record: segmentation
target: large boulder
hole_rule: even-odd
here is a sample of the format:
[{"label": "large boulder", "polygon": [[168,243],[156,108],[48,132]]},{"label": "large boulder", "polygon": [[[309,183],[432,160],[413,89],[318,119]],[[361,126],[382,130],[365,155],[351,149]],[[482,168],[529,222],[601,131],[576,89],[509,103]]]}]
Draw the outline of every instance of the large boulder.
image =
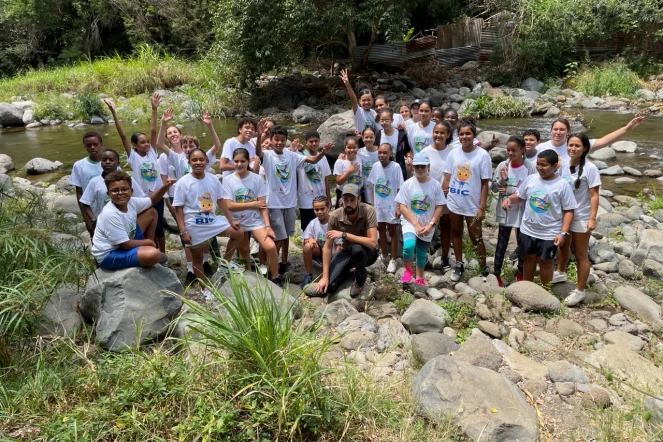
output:
[{"label": "large boulder", "polygon": [[590,159],[603,160],[601,161],[610,160],[616,158],[616,154],[614,150],[610,147],[606,147],[597,150],[589,154]]},{"label": "large boulder", "polygon": [[451,416],[454,422],[469,437],[475,440],[490,441],[518,441],[522,442],[538,440],[538,420],[534,411],[529,405],[518,387],[501,375],[490,370],[465,363],[449,356],[439,356],[425,364],[413,379],[413,394],[418,412],[431,419],[436,420]]},{"label": "large boulder", "polygon": [[623,308],[638,314],[642,319],[654,323],[661,320],[661,311],[660,307],[653,299],[634,287],[629,285],[623,285],[615,289],[613,295],[615,299],[620,305]]},{"label": "large boulder", "polygon": [[467,339],[460,349],[454,353],[454,358],[461,360],[472,365],[488,369],[496,372],[502,364],[503,360],[501,353],[492,345],[491,339],[480,333],[475,333]]},{"label": "large boulder", "polygon": [[505,295],[512,303],[526,311],[545,313],[554,312],[559,310],[561,305],[559,300],[540,286],[530,281],[521,281],[510,285],[506,290]]},{"label": "large boulder", "polygon": [[288,292],[262,276],[252,272],[246,272],[234,275],[230,278],[218,271],[212,278],[212,282],[218,288],[219,293],[232,301],[236,299],[236,294],[244,296],[250,294],[268,299],[275,303],[279,308],[282,315],[290,314],[297,318],[301,317],[302,309],[299,300],[293,296]]},{"label": "large boulder", "polygon": [[75,195],[57,195],[53,200],[53,209],[65,213],[77,214],[80,213],[80,209],[78,205],[78,201]]},{"label": "large boulder", "polygon": [[638,243],[638,250],[640,250],[644,253],[644,257],[658,262],[663,263],[663,231],[655,229],[644,229],[641,234]]},{"label": "large boulder", "polygon": [[531,91],[540,92],[541,88],[543,87],[543,83],[532,77],[529,77],[523,81],[520,88],[526,91]]},{"label": "large boulder", "polygon": [[419,363],[423,364],[438,356],[447,354],[458,349],[459,347],[452,338],[442,333],[432,332],[426,332],[417,335],[413,335],[411,339],[413,356]]},{"label": "large boulder", "polygon": [[411,304],[402,316],[401,321],[406,328],[412,333],[435,332],[442,332],[450,318],[447,312],[439,305],[431,301],[423,299],[417,299]]},{"label": "large boulder", "polygon": [[663,369],[657,366],[649,360],[641,356],[637,353],[622,346],[614,344],[610,344],[603,347],[587,356],[587,362],[600,369],[608,371],[619,380],[625,380],[635,386],[653,394],[658,394],[663,393]]},{"label": "large boulder", "polygon": [[332,327],[336,327],[347,318],[359,312],[350,303],[350,302],[345,299],[339,299],[337,301],[318,307],[314,314],[314,320],[319,321],[322,319],[326,323]]},{"label": "large boulder", "polygon": [[81,293],[73,288],[63,287],[59,288],[51,294],[43,309],[39,332],[40,335],[47,335],[68,336],[72,335],[81,327],[83,323],[81,315],[78,311],[78,304],[81,298]]},{"label": "large boulder", "polygon": [[4,102],[0,102],[0,125],[5,127],[10,126],[23,126],[23,121],[22,119],[23,115],[23,110],[9,103]]},{"label": "large boulder", "polygon": [[160,265],[145,268],[140,267],[111,271],[99,268],[90,276],[79,306],[80,312],[86,319],[95,323],[97,341],[104,348],[115,351],[133,347],[163,336],[168,332],[171,322],[177,315],[182,307],[183,288],[174,271]]},{"label": "large boulder", "polygon": [[635,142],[629,141],[617,141],[611,145],[612,149],[617,152],[630,153],[635,153],[637,149],[637,145]]},{"label": "large boulder", "polygon": [[499,144],[497,146],[505,148],[510,135],[499,132],[493,131],[483,131],[477,135],[477,139],[483,143],[483,144],[487,144],[491,142],[493,138],[493,136],[499,140]]},{"label": "large boulder", "polygon": [[9,155],[0,153],[0,169],[4,169],[5,171],[4,173],[11,171],[15,169],[12,159]]},{"label": "large boulder", "polygon": [[60,169],[63,165],[59,160],[54,162],[43,158],[34,158],[25,165],[25,169],[28,174],[36,174],[51,173],[56,171]]},{"label": "large boulder", "polygon": [[297,123],[302,124],[320,121],[324,121],[327,117],[327,114],[305,105],[302,105],[293,111],[292,117],[294,122]]},{"label": "large boulder", "polygon": [[331,152],[342,152],[344,147],[344,138],[347,132],[355,130],[355,126],[352,109],[348,111],[338,114],[332,116],[319,126],[318,131],[320,134],[320,145],[322,146],[330,142],[334,143],[334,150]]}]

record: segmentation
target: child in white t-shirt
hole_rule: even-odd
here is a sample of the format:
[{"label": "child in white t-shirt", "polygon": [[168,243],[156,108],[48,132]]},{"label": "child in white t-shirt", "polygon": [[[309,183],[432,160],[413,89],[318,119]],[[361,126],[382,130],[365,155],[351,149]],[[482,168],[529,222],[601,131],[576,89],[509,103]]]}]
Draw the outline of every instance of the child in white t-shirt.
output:
[{"label": "child in white t-shirt", "polygon": [[361,134],[365,128],[370,127],[377,131],[377,125],[375,119],[376,115],[376,111],[372,109],[373,103],[373,96],[369,89],[360,90],[359,101],[349,81],[347,70],[341,70],[341,78],[345,86],[352,103],[353,116],[357,133]]},{"label": "child in white t-shirt", "polygon": [[358,149],[358,139],[354,136],[346,136],[344,144],[345,158],[343,159],[339,158],[334,165],[334,173],[337,185],[336,190],[337,201],[336,202],[336,208],[340,207],[342,199],[341,200],[342,187],[346,184],[354,184],[360,189],[363,185],[362,159],[357,155]]},{"label": "child in white t-shirt", "polygon": [[367,128],[361,133],[364,146],[358,150],[357,157],[362,161],[362,172],[364,199],[365,201],[370,202],[369,196],[371,191],[368,188],[366,184],[368,177],[374,164],[378,162],[378,148],[375,144],[375,132],[373,128]]},{"label": "child in white t-shirt", "polygon": [[492,162],[488,153],[474,144],[476,133],[476,127],[470,123],[462,122],[459,126],[459,137],[461,148],[454,149],[449,153],[444,168],[445,178],[442,186],[447,199],[447,204],[450,214],[452,240],[456,263],[455,270],[451,277],[452,281],[459,281],[464,273],[464,264],[462,260],[463,240],[463,223],[467,224],[469,237],[477,251],[482,275],[485,279],[490,272],[486,264],[486,251],[482,236],[482,220],[484,219],[490,181],[492,177]]},{"label": "child in white t-shirt", "polygon": [[89,217],[80,201],[83,194],[91,180],[96,177],[101,175],[102,169],[100,162],[103,148],[103,142],[101,136],[96,132],[88,132],[83,135],[83,144],[89,156],[78,161],[74,164],[70,178],[70,184],[75,186],[76,196],[86,228],[91,238],[94,234],[94,227],[93,218]]},{"label": "child in white t-shirt", "polygon": [[224,142],[220,160],[219,161],[219,171],[225,176],[232,174],[235,170],[233,163],[233,154],[236,149],[241,148],[246,149],[253,160],[250,170],[256,173],[259,171],[260,163],[256,156],[256,143],[259,138],[254,138],[258,129],[258,123],[252,118],[243,118],[238,122],[237,129],[238,135],[229,139]]},{"label": "child in white t-shirt", "polygon": [[[424,270],[427,260],[427,252],[446,201],[439,182],[431,178],[429,174],[430,160],[426,154],[419,153],[414,156],[412,163],[415,174],[403,184],[396,198],[400,210],[403,235],[403,258],[405,266],[405,270],[401,279],[401,283],[410,283],[415,276],[414,283],[425,287]],[[416,277],[413,273],[412,267],[416,250]]]},{"label": "child in white t-shirt", "polygon": [[[302,168],[297,168],[298,186],[298,205],[300,213],[301,229],[305,231],[309,223],[316,218],[313,206],[313,202],[316,197],[325,196],[329,199],[331,198],[327,177],[332,174],[326,156],[316,164],[307,164]],[[316,131],[310,131],[305,134],[305,148],[298,152],[302,155],[307,156],[315,156],[318,152],[320,140],[320,134]],[[334,144],[328,143],[331,147]]]},{"label": "child in white t-shirt", "polygon": [[407,126],[408,141],[413,153],[414,154],[418,153],[433,142],[432,134],[435,124],[431,119],[432,108],[428,102],[422,102],[419,107],[419,113],[420,121]]},{"label": "child in white t-shirt", "polygon": [[[93,225],[96,225],[97,219],[104,207],[110,200],[107,187],[104,178],[109,174],[118,170],[119,164],[119,154],[115,151],[111,149],[105,149],[101,155],[102,175],[94,178],[90,181],[80,200],[80,202],[87,217],[93,221]],[[132,196],[138,198],[142,198],[146,196],[132,177],[131,181],[133,193]]]},{"label": "child in white t-shirt", "polygon": [[585,159],[591,148],[590,139],[584,134],[570,134],[567,140],[567,148],[569,160],[562,165],[561,177],[570,184],[578,205],[574,211],[573,221],[570,227],[571,237],[560,246],[557,267],[552,279],[553,283],[566,281],[566,266],[570,258],[570,247],[573,242],[577,269],[577,280],[576,287],[565,300],[568,306],[574,306],[583,301],[586,295],[585,290],[590,270],[590,263],[588,255],[589,245],[589,239],[596,226],[596,221],[599,204],[599,192],[601,184],[601,180],[598,168],[592,163]]},{"label": "child in white t-shirt", "polygon": [[396,273],[396,259],[398,255],[398,228],[400,213],[396,198],[404,182],[401,170],[398,164],[392,161],[392,149],[388,143],[382,143],[378,149],[378,162],[374,164],[367,179],[367,186],[370,190],[369,197],[369,202],[374,205],[378,224],[379,242],[383,260],[389,259],[387,248],[387,230],[391,241],[391,257],[387,269],[388,273]]},{"label": "child in white t-shirt", "polygon": [[[270,139],[273,150],[267,150],[263,151],[261,146],[256,147],[256,155],[263,160],[268,187],[267,204],[271,229],[274,233],[277,253],[281,252],[281,262],[279,266],[279,273],[284,275],[288,270],[288,256],[289,238],[294,234],[296,214],[295,210],[297,203],[297,170],[304,167],[306,163],[315,164],[322,160],[327,152],[331,149],[332,145],[328,144],[314,156],[303,156],[285,149],[288,135],[287,129],[282,126],[275,126],[270,133]],[[299,141],[295,139],[292,143],[294,150],[298,150]],[[260,129],[257,144],[260,144]]]},{"label": "child in white t-shirt", "polygon": [[577,205],[570,184],[556,174],[559,158],[555,150],[547,149],[539,153],[537,160],[537,167],[538,175],[530,175],[514,194],[503,200],[502,205],[503,210],[509,210],[512,205],[524,200],[525,208],[520,228],[519,243],[520,254],[524,257],[523,274],[524,280],[533,281],[537,263],[540,269],[541,285],[546,286],[551,282],[553,274],[553,261],[557,253],[558,247],[562,246],[569,236],[569,230],[573,220],[573,213]]},{"label": "child in white t-shirt", "polygon": [[[502,210],[501,201],[516,192],[521,184],[525,182],[528,176],[536,173],[536,166],[525,159],[526,145],[524,139],[518,136],[511,136],[507,142],[506,152],[508,159],[500,163],[495,170],[492,185],[492,190],[498,193],[499,197],[496,209],[496,220],[498,224],[498,239],[495,252],[494,273],[497,278],[499,287],[503,287],[501,276],[505,254],[511,234],[512,227],[516,229],[516,238],[518,238],[520,224],[525,207],[524,202],[511,205],[510,210]],[[518,270],[515,278],[519,281],[523,279],[523,259],[518,256]]]},{"label": "child in white t-shirt", "polygon": [[312,268],[312,262],[314,257],[322,257],[322,249],[325,244],[329,218],[330,203],[327,197],[322,195],[314,197],[313,204],[313,208],[316,218],[309,223],[303,234],[304,243],[303,246],[303,259],[306,273],[300,287],[303,289],[313,281]]},{"label": "child in white t-shirt", "polygon": [[[381,111],[387,109],[391,110],[389,103],[384,95],[378,95],[375,99],[375,109],[377,113],[377,119]],[[392,110],[392,118],[393,120],[391,124],[394,129],[399,130],[404,130],[406,127],[405,120],[401,114],[399,113],[394,114]],[[376,121],[376,128],[378,131],[381,127],[380,121]],[[408,119],[409,117],[409,107],[408,109]]]},{"label": "child in white t-shirt", "polygon": [[91,252],[101,268],[112,270],[139,266],[148,267],[158,263],[165,264],[168,256],[158,250],[154,241],[149,238],[154,236],[157,219],[156,211],[151,209],[163,196],[175,181],[171,180],[152,193],[149,197],[141,198],[132,197],[132,185],[131,178],[127,173],[120,171],[113,171],[104,178],[110,201],[98,216]]},{"label": "child in white t-shirt", "polygon": [[522,136],[526,144],[526,148],[525,159],[533,163],[536,163],[536,158],[538,154],[538,147],[540,140],[541,136],[539,131],[535,129],[528,129],[523,132]]}]

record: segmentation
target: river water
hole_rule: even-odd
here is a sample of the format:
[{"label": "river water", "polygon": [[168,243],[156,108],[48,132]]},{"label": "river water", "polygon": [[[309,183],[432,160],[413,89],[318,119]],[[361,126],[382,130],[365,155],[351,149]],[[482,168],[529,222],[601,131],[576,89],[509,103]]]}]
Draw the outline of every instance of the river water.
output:
[{"label": "river water", "polygon": [[[8,154],[12,159],[17,170],[10,173],[13,175],[25,177],[24,165],[33,158],[38,157],[64,162],[64,169],[58,173],[30,177],[33,181],[54,182],[60,177],[69,173],[74,162],[82,158],[86,155],[81,138],[86,129],[73,129],[63,125],[32,130],[12,129],[0,131],[0,153]],[[633,154],[618,153],[616,160],[606,163],[633,167],[639,170],[663,168],[663,119],[659,117],[649,117],[634,131],[625,138],[638,144],[638,151]],[[502,119],[480,120],[478,126],[484,130],[492,130],[510,134],[519,134],[524,130],[530,128],[537,129],[541,132],[543,140],[547,140],[553,119],[540,117],[534,118]],[[628,123],[634,115],[602,111],[584,111],[585,122],[589,125],[588,135],[592,138],[598,138]],[[604,187],[621,194],[636,195],[643,187],[655,188],[659,191],[663,191],[663,183],[655,180],[636,177],[636,184],[624,185],[614,185],[614,177],[602,176]],[[90,127],[100,133],[104,139],[104,146],[122,152],[123,148],[113,124]],[[183,133],[194,134],[201,139],[201,147],[206,149],[212,146],[211,138],[207,133],[207,127],[199,122],[187,122],[182,129]],[[231,119],[215,120],[215,127],[222,141],[236,134],[236,119]],[[124,128],[127,134],[137,131],[149,133],[149,124],[125,124]],[[297,130],[300,137],[311,126],[298,126]],[[336,146],[335,151],[340,151],[340,146]]]}]

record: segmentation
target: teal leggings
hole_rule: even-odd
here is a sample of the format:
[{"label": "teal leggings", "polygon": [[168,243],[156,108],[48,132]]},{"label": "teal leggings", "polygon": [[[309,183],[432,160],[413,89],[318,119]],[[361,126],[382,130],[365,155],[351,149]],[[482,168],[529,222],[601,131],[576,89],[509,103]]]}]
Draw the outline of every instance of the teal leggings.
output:
[{"label": "teal leggings", "polygon": [[416,248],[416,268],[420,269],[424,269],[427,262],[427,252],[430,242],[425,241],[417,237],[414,233],[408,232],[403,234],[403,258],[405,262],[412,262],[414,259],[415,246]]}]

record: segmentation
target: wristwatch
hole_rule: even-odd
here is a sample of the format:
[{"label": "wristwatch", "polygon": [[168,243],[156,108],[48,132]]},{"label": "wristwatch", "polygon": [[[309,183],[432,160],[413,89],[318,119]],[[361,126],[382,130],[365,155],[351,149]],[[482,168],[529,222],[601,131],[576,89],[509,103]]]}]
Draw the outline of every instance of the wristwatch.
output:
[{"label": "wristwatch", "polygon": [[561,232],[560,235],[564,237],[566,239],[569,235],[569,233],[567,232]]},{"label": "wristwatch", "polygon": [[345,240],[347,236],[347,232],[343,232],[342,235],[342,239],[343,239]]},{"label": "wristwatch", "polygon": [[434,226],[435,226],[435,222],[434,221],[430,221],[429,224],[429,225]]}]

